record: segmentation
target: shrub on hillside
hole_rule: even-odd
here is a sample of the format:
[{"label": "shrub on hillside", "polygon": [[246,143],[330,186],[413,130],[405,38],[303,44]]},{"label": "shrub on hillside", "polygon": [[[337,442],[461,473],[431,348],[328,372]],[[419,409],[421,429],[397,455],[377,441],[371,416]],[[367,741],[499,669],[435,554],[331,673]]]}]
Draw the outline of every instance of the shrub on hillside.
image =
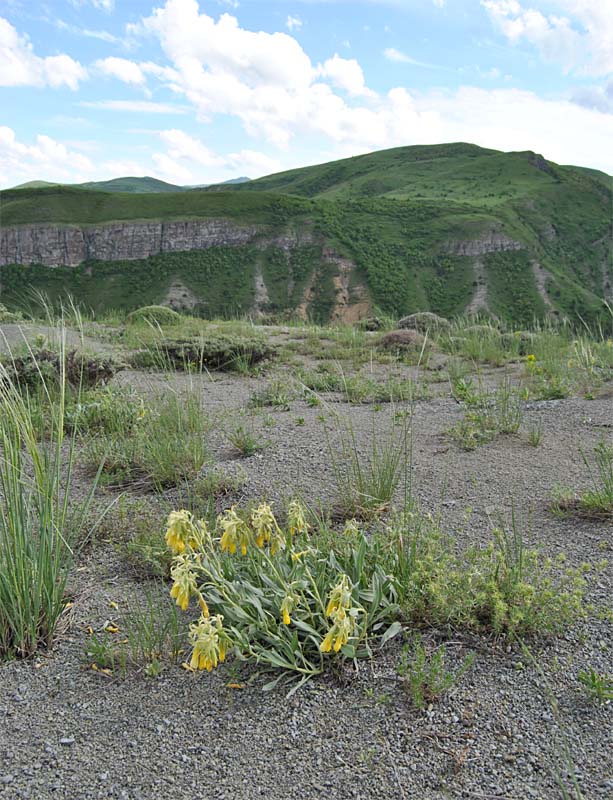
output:
[{"label": "shrub on hillside", "polygon": [[155,305],[150,305],[135,310],[128,314],[127,321],[129,324],[146,323],[156,325],[170,325],[178,323],[181,319],[181,315],[172,309],[165,306]]},{"label": "shrub on hillside", "polygon": [[423,333],[435,331],[436,332],[447,332],[450,328],[450,322],[446,319],[438,315],[431,312],[418,312],[405,317],[398,321],[397,328],[402,329],[412,329]]},{"label": "shrub on hillside", "polygon": [[421,350],[425,342],[425,337],[416,330],[405,329],[390,331],[382,336],[377,342],[377,346],[382,349],[398,352],[409,350]]},{"label": "shrub on hillside", "polygon": [[156,343],[155,347],[141,350],[133,354],[130,360],[134,366],[149,368],[168,368],[187,371],[207,369],[228,370],[239,370],[251,367],[274,356],[275,351],[262,340],[255,338],[237,337],[222,335],[213,335],[191,340],[176,340],[166,339]]},{"label": "shrub on hillside", "polygon": [[[26,356],[15,358],[4,358],[1,363],[8,377],[15,385],[32,388],[54,379],[61,380],[62,376],[62,362],[60,353],[47,349],[41,349],[36,351],[29,351]],[[110,359],[87,355],[76,350],[65,353],[63,367],[66,383],[73,387],[79,387],[88,388],[108,383],[118,370],[119,365]]]}]

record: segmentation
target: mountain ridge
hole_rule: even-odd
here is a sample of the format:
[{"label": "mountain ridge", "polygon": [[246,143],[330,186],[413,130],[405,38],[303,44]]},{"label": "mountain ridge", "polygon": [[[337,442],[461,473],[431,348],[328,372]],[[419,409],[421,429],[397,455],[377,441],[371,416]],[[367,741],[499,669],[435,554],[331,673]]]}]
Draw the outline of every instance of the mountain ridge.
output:
[{"label": "mountain ridge", "polygon": [[[322,321],[381,311],[398,315],[426,309],[449,316],[467,311],[490,313],[519,324],[554,314],[596,322],[606,317],[605,301],[612,298],[611,188],[604,173],[579,167],[558,165],[531,151],[506,153],[461,143],[392,149],[285,172],[240,184],[136,195],[62,186],[9,190],[1,193],[0,254],[4,303],[18,305],[25,286],[80,292],[83,302],[98,308],[127,308],[143,301],[176,302],[178,284],[196,301],[189,308],[206,316],[242,313],[304,313]],[[252,232],[237,245],[236,230],[247,228]],[[210,230],[228,230],[228,236],[211,237]]]}]

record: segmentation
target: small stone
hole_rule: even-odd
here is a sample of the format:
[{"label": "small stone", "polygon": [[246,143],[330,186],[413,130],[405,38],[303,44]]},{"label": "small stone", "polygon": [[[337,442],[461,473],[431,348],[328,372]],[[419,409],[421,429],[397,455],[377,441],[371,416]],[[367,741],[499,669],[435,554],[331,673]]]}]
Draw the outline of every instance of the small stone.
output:
[{"label": "small stone", "polygon": [[60,744],[64,746],[71,746],[75,744],[75,738],[73,737],[64,737],[60,739]]},{"label": "small stone", "polygon": [[1,780],[4,785],[7,785],[13,782],[14,778],[13,774],[8,774],[3,776]]}]

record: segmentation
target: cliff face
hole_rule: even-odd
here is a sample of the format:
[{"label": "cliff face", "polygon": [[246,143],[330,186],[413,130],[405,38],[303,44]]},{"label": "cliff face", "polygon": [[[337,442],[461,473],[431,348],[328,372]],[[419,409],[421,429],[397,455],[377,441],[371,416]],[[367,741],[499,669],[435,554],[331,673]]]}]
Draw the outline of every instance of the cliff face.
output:
[{"label": "cliff face", "polygon": [[257,236],[258,228],[254,225],[237,225],[225,219],[137,223],[120,223],[91,227],[41,225],[4,227],[0,228],[0,265],[17,264],[42,264],[48,266],[76,266],[90,259],[105,261],[142,259],[165,252],[177,252],[204,249],[214,246],[247,244]]},{"label": "cliff face", "polygon": [[502,233],[494,231],[489,231],[484,233],[474,240],[459,241],[453,242],[448,244],[448,252],[453,253],[454,255],[475,257],[491,253],[525,249],[525,244],[510,238]]}]

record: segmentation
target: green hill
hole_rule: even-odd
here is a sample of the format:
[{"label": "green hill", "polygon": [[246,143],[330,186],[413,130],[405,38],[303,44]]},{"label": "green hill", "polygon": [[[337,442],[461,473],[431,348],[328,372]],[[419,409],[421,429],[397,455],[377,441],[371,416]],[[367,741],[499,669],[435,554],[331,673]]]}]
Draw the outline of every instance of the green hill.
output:
[{"label": "green hill", "polygon": [[[197,186],[183,186],[171,184],[152,177],[145,176],[143,177],[122,177],[106,181],[90,182],[79,184],[66,184],[52,183],[40,180],[27,182],[13,187],[10,191],[16,189],[32,189],[65,186],[76,188],[92,189],[98,191],[145,194],[167,192],[180,192],[211,187],[211,184],[204,184]],[[237,184],[242,184],[251,180],[246,177],[238,177],[214,186],[221,186]]]},{"label": "green hill", "polygon": [[177,192],[184,191],[183,187],[171,184],[155,178],[145,176],[143,177],[122,177],[106,181],[94,182],[88,182],[78,185],[83,188],[109,192],[136,193],[146,193]]},{"label": "green hill", "polygon": [[[184,191],[180,186],[150,193],[106,192],[78,187],[23,188],[0,193],[2,227],[40,225],[89,229],[118,221],[136,226],[130,236],[137,241],[142,221],[223,220],[234,226],[250,226],[249,241],[238,247],[220,242],[205,250],[187,243],[185,253],[163,252],[139,259],[137,249],[124,261],[109,261],[108,249],[97,253],[94,236],[87,263],[74,268],[5,265],[2,269],[2,303],[22,306],[27,286],[43,287],[56,295],[66,289],[94,307],[133,308],[144,303],[173,302],[180,286],[194,308],[205,315],[300,309],[320,320],[346,318],[379,310],[398,315],[426,309],[449,316],[466,311],[485,311],[520,325],[553,314],[594,323],[607,319],[605,302],[612,294],[612,178],[596,170],[558,165],[532,152],[503,153],[463,143],[440,145],[398,148],[272,175],[257,180]],[[119,183],[154,179],[117,179]]]}]

